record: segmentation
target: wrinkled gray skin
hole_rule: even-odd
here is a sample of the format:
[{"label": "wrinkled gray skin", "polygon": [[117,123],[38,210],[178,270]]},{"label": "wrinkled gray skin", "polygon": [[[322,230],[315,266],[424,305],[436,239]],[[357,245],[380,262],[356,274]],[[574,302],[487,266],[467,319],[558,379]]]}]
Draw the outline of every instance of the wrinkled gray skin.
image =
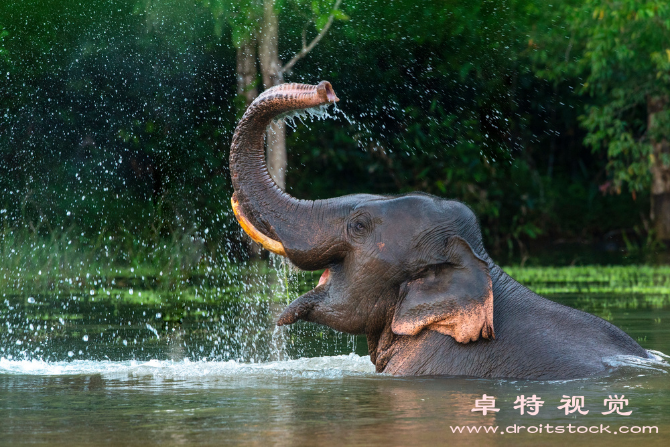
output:
[{"label": "wrinkled gray skin", "polygon": [[[252,104],[236,129],[231,150],[231,172],[236,197],[248,221],[267,237],[282,243],[287,256],[297,267],[307,270],[328,269],[329,275],[318,287],[292,302],[279,318],[280,325],[302,320],[323,324],[341,332],[366,335],[371,359],[378,371],[398,375],[454,375],[538,379],[569,379],[607,373],[605,358],[620,355],[649,357],[648,353],[619,328],[597,317],[547,300],[525,288],[502,271],[491,259],[484,248],[478,223],[474,214],[465,204],[420,193],[392,196],[359,194],[318,201],[298,200],[279,190],[268,175],[263,153],[263,134],[272,117],[291,110],[332,102],[334,97],[330,84],[322,83],[318,87],[289,85],[266,92]],[[446,328],[454,328],[449,321],[470,321],[462,309],[483,309],[485,296],[493,295],[493,328],[477,330],[473,341],[460,342],[431,323],[442,321]]]}]

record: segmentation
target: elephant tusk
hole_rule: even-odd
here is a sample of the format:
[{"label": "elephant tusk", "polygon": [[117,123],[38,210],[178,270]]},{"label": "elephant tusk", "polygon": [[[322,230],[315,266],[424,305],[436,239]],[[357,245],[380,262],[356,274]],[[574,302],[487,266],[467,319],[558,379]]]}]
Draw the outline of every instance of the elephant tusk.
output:
[{"label": "elephant tusk", "polygon": [[235,216],[242,229],[249,235],[251,239],[258,243],[266,249],[272,252],[280,255],[286,257],[287,255],[281,242],[272,239],[266,236],[254,227],[244,215],[234,194],[231,200],[232,208]]}]

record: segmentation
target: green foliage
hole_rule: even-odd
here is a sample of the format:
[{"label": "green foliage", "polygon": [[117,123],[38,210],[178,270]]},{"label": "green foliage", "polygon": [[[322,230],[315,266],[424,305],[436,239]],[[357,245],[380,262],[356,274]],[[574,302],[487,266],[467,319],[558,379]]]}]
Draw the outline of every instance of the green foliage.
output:
[{"label": "green foliage", "polygon": [[[255,37],[261,30],[264,4],[263,0],[243,0],[239,1],[221,0],[198,0],[202,6],[211,12],[215,20],[215,26],[214,31],[217,36],[222,36],[226,27],[230,27],[233,45],[237,47]],[[299,17],[304,21],[303,33],[306,29],[308,24],[314,24],[317,32],[323,30],[331,15],[336,20],[349,20],[349,16],[339,7],[341,0],[285,0],[275,2],[275,8],[279,11],[286,11]]]},{"label": "green foliage", "polygon": [[[420,190],[465,201],[480,217],[486,245],[499,256],[502,252],[523,257],[533,239],[589,238],[603,229],[630,228],[639,220],[639,212],[647,203],[644,195],[639,195],[637,203],[629,197],[603,197],[598,190],[604,161],[583,152],[577,118],[579,104],[569,85],[556,87],[536,77],[529,68],[536,51],[531,37],[535,28],[545,30],[542,4],[529,1],[511,2],[502,7],[490,2],[424,2],[419,8],[412,2],[400,2],[389,8],[379,3],[359,5],[351,12],[358,19],[338,27],[318,51],[338,56],[305,60],[300,70],[306,73],[321,72],[323,78],[331,80],[342,100],[339,107],[356,120],[356,124],[330,123],[311,125],[311,129],[298,128],[290,137],[290,167],[287,182],[298,195],[321,198],[354,192],[393,193]],[[555,38],[565,40],[565,33],[556,32]]]},{"label": "green foliage", "polygon": [[[87,4],[64,4],[54,1],[51,15],[42,16],[44,9],[15,8],[12,12],[30,18],[28,27],[14,20],[6,47],[13,54],[20,54],[0,94],[0,107],[7,118],[0,122],[0,205],[3,231],[15,231],[21,238],[26,231],[44,236],[72,231],[92,239],[102,234],[118,237],[129,234],[150,239],[179,237],[208,232],[211,238],[221,237],[226,216],[220,208],[205,205],[210,201],[226,202],[231,190],[227,178],[226,131],[234,126],[234,115],[227,113],[234,88],[234,49],[215,46],[207,11],[168,11],[157,27],[153,18],[161,11],[157,6],[148,13],[134,14],[129,1],[110,16],[105,13],[107,5]],[[78,31],[59,32],[61,21],[69,21]],[[5,6],[0,11],[0,20],[7,23]],[[189,33],[174,31],[184,26]],[[203,77],[202,71],[215,74]]]},{"label": "green foliage", "polygon": [[243,0],[232,2],[228,0],[200,0],[201,4],[212,13],[215,20],[214,34],[218,36],[222,36],[226,27],[230,27],[232,36],[233,45],[237,48],[243,43],[255,36],[262,21],[263,11],[263,0]]},{"label": "green foliage", "polygon": [[[527,258],[535,245],[564,241],[593,242],[608,233],[620,242],[625,234],[631,248],[645,237],[640,215],[648,210],[648,194],[604,196],[597,189],[605,180],[606,157],[583,150],[584,131],[577,122],[583,105],[573,91],[580,82],[574,56],[587,51],[564,19],[562,3],[550,7],[536,0],[516,0],[504,3],[485,0],[362,2],[322,0],[287,0],[278,3],[281,57],[285,62],[312,39],[330,16],[340,21],[300,63],[300,70],[285,73],[286,81],[313,83],[329,79],[341,99],[339,107],[352,119],[301,124],[288,134],[289,160],[288,189],[299,198],[320,198],[359,192],[390,194],[419,190],[466,202],[479,216],[487,248],[499,259],[503,254],[517,261]],[[204,238],[206,256],[245,259],[239,228],[229,212],[230,183],[227,174],[228,147],[235,124],[236,46],[260,24],[262,1],[181,0],[91,2],[42,0],[38,9],[25,2],[0,5],[0,20],[6,32],[0,47],[12,60],[0,90],[0,157],[0,207],[3,230],[19,239],[82,236],[94,246],[98,237],[132,238],[152,246],[179,244],[191,237]],[[650,54],[662,77],[667,53],[661,48]],[[591,99],[595,106],[606,104],[611,91],[605,89]]]},{"label": "green foliage", "polygon": [[[653,159],[650,141],[669,137],[670,129],[667,110],[658,115],[659,124],[653,136],[648,130],[647,102],[649,98],[667,96],[670,90],[670,5],[664,0],[589,0],[580,2],[566,2],[565,7],[557,13],[555,20],[560,21],[570,34],[570,40],[564,43],[566,58],[541,74],[556,80],[565,76],[580,76],[584,81],[577,93],[592,97],[579,120],[588,132],[583,142],[595,151],[605,150],[608,158],[607,168],[613,182],[606,187],[620,193],[624,185],[634,191],[644,191],[650,184],[650,169]],[[557,43],[546,40],[549,48],[557,49]],[[662,160],[667,165],[670,160]]]}]

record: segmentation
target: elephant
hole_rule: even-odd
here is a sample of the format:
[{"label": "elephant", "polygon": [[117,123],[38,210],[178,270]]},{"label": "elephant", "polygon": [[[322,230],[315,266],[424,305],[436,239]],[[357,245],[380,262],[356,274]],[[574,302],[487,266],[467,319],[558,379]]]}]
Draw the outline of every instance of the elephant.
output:
[{"label": "elephant", "polygon": [[653,357],[618,327],[596,316],[554,302],[540,296],[518,283],[495,264],[485,249],[476,215],[466,204],[419,192],[393,196],[357,194],[316,201],[298,199],[279,189],[269,174],[265,161],[264,142],[266,129],[273,119],[309,109],[323,107],[339,101],[330,83],[324,80],[317,85],[283,84],[264,91],[248,108],[236,127],[231,144],[229,164],[234,192],[231,201],[237,221],[252,239],[271,251],[288,258],[297,268],[309,271],[324,270],[316,287],[291,303],[278,318],[277,325],[288,325],[300,320],[321,324],[342,332],[366,336],[370,358],[377,372],[405,376],[436,375],[547,380],[580,378],[608,373],[612,367],[608,359],[618,356]]}]

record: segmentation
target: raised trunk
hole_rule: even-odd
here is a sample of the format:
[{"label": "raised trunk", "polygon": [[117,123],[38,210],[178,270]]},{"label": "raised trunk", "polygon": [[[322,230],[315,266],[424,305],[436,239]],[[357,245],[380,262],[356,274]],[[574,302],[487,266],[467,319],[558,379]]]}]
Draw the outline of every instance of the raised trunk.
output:
[{"label": "raised trunk", "polygon": [[[259,42],[259,57],[264,87],[268,89],[283,83],[282,65],[278,53],[278,21],[275,9],[275,0],[264,0],[263,22]],[[267,131],[267,152],[268,168],[271,176],[280,189],[285,190],[285,179],[287,164],[287,154],[285,140],[285,125],[281,122],[271,124]]]},{"label": "raised trunk", "polygon": [[670,147],[666,134],[662,128],[660,117],[666,110],[669,100],[667,96],[647,97],[648,123],[647,131],[650,136],[653,156],[651,169],[652,177],[651,200],[651,216],[657,239],[664,241],[670,241],[670,165],[664,161],[670,156]]},{"label": "raised trunk", "polygon": [[295,199],[278,188],[268,171],[265,161],[263,146],[266,129],[275,116],[296,110],[314,107],[335,102],[337,98],[329,83],[324,81],[317,86],[294,84],[284,84],[265,91],[252,103],[240,121],[233,136],[230,155],[230,171],[235,192],[233,201],[238,219],[249,235],[256,240],[266,236],[262,244],[273,251],[286,254],[299,268],[311,270],[325,267],[331,258],[338,255],[341,237],[342,218],[349,210],[334,205],[332,200],[309,201]]}]

